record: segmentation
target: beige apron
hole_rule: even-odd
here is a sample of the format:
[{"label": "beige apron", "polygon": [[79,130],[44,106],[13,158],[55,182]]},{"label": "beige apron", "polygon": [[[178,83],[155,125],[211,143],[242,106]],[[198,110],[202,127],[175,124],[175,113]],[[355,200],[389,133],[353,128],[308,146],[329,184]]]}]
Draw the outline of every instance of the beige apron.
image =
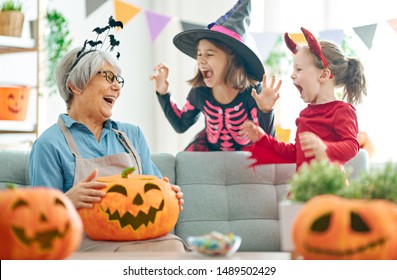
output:
[{"label": "beige apron", "polygon": [[[123,153],[110,155],[97,158],[91,158],[85,159],[81,157],[80,153],[71,133],[60,117],[57,123],[64,135],[68,145],[76,160],[74,185],[86,178],[96,167],[99,171],[98,176],[107,176],[117,174],[126,168],[135,167],[135,173],[142,174],[142,168],[140,158],[125,132],[113,129],[122,145],[130,153]],[[93,240],[84,234],[82,243],[80,247],[79,251],[150,251],[178,251],[181,247],[184,252],[184,245],[180,238],[171,234],[158,238],[145,241],[130,241],[126,242],[110,241],[99,241]],[[159,241],[167,241],[167,243]]]}]

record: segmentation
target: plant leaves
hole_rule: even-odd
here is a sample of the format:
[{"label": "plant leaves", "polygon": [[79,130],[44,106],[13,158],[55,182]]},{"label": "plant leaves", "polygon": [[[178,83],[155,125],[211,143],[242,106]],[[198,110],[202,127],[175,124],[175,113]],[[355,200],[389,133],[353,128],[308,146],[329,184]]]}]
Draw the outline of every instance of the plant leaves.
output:
[{"label": "plant leaves", "polygon": [[70,36],[70,32],[68,22],[63,15],[63,14],[56,10],[47,11],[46,17],[48,24],[47,23],[46,43],[46,49],[48,56],[47,62],[48,64],[48,74],[46,80],[46,86],[48,87],[50,96],[57,93],[56,83],[55,80],[54,75],[57,64],[62,57],[67,53],[69,49],[72,44],[72,39],[68,36]]}]

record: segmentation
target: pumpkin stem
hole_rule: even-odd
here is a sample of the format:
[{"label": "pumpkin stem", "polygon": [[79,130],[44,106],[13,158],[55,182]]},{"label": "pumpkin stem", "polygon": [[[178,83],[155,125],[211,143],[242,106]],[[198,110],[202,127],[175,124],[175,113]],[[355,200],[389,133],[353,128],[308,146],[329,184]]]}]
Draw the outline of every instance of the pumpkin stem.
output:
[{"label": "pumpkin stem", "polygon": [[135,171],[135,167],[129,167],[131,168],[127,168],[122,171],[121,176],[123,178],[128,178],[128,175],[134,172]]},{"label": "pumpkin stem", "polygon": [[17,189],[17,186],[15,184],[11,183],[6,183],[5,188],[8,190],[13,190]]}]

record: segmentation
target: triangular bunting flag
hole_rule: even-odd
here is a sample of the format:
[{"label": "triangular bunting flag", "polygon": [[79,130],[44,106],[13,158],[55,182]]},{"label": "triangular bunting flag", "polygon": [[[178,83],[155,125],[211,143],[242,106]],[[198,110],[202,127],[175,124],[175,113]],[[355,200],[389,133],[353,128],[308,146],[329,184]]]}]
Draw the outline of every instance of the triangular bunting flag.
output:
[{"label": "triangular bunting flag", "polygon": [[343,40],[344,35],[344,31],[342,30],[327,30],[325,31],[320,31],[319,34],[319,39],[322,40],[327,40],[335,42],[337,45],[341,45]]},{"label": "triangular bunting flag", "polygon": [[377,24],[369,24],[371,25],[367,25],[358,27],[353,27],[353,29],[355,32],[357,34],[367,47],[369,49],[371,49],[374,36],[377,26]]},{"label": "triangular bunting flag", "polygon": [[116,21],[122,21],[124,26],[141,11],[141,8],[135,6],[120,0],[114,0],[114,4],[115,18]]},{"label": "triangular bunting flag", "polygon": [[392,27],[395,32],[397,32],[397,18],[393,19],[387,21],[390,26]]},{"label": "triangular bunting flag", "polygon": [[146,16],[150,32],[152,42],[156,39],[159,34],[171,19],[170,17],[159,14],[149,11],[144,11],[146,12]]},{"label": "triangular bunting flag", "polygon": [[303,33],[291,33],[289,34],[292,40],[297,44],[303,44],[301,43],[307,44],[307,42],[305,38]]},{"label": "triangular bunting flag", "polygon": [[184,21],[181,21],[181,23],[183,31],[195,29],[203,29],[207,26],[203,25],[200,25]]},{"label": "triangular bunting flag", "polygon": [[106,2],[108,1],[106,0],[87,0],[85,1],[86,11],[86,17],[87,17],[102,5]]},{"label": "triangular bunting flag", "polygon": [[259,51],[264,62],[265,61],[266,61],[271,50],[272,50],[277,39],[280,35],[279,33],[267,32],[263,32],[261,33],[251,33],[253,37]]}]

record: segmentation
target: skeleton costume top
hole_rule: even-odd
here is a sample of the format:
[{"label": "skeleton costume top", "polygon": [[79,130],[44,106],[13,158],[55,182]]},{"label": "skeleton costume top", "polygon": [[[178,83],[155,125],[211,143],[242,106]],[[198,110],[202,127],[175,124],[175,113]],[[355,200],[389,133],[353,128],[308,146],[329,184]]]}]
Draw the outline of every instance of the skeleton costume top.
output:
[{"label": "skeleton costume top", "polygon": [[[269,134],[274,136],[275,132],[274,127],[274,115],[273,111],[266,113],[261,112],[257,106],[255,101],[251,96],[252,87],[238,94],[234,100],[228,104],[222,104],[216,101],[212,94],[211,88],[205,87],[199,87],[197,88],[192,88],[183,107],[179,108],[173,99],[171,94],[161,95],[157,95],[162,108],[167,118],[177,132],[181,133],[185,131],[197,121],[202,111],[205,117],[205,129],[190,143],[186,149],[188,151],[217,151],[221,150],[226,151],[240,150],[245,146],[251,143],[248,138],[241,138],[239,135],[239,127],[245,120],[252,120],[255,124],[259,125]],[[258,87],[254,88],[258,91]]]}]

